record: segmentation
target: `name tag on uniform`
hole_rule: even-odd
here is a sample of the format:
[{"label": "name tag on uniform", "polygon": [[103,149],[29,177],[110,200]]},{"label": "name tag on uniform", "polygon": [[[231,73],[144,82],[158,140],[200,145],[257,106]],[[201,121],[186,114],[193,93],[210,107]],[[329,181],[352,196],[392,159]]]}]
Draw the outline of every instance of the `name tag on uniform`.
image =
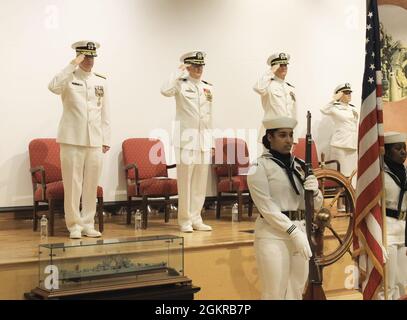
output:
[{"label": "name tag on uniform", "polygon": [[104,96],[104,90],[103,86],[95,86],[95,95],[100,98]]},{"label": "name tag on uniform", "polygon": [[195,93],[195,91],[191,89],[186,89],[185,91],[189,93]]},{"label": "name tag on uniform", "polygon": [[78,86],[82,86],[84,85],[76,82],[72,82],[72,85]]}]

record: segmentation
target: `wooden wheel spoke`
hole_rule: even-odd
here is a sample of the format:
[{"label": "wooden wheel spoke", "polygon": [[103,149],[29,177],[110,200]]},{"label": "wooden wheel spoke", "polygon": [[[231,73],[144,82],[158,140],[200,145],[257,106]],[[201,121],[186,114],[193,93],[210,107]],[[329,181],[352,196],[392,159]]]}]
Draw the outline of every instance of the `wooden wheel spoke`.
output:
[{"label": "wooden wheel spoke", "polygon": [[[343,246],[343,241],[340,237],[338,233],[334,230],[332,226],[329,224],[327,227],[339,242],[341,246],[342,244]],[[352,254],[349,248],[348,247],[347,251],[350,255],[352,258]]]},{"label": "wooden wheel spoke", "polygon": [[327,206],[331,209],[333,206],[338,200],[342,193],[342,190],[339,190],[341,191],[337,192],[335,196],[331,202],[331,203]]},{"label": "wooden wheel spoke", "polygon": [[333,228],[330,224],[328,225],[327,226],[327,227],[339,242],[342,246],[343,242],[339,235]]}]

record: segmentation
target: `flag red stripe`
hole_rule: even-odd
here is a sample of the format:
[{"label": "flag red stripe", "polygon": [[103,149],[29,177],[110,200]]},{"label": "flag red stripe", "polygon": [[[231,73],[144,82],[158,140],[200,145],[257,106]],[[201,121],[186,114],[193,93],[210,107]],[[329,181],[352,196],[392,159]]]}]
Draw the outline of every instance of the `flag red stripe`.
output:
[{"label": "flag red stripe", "polygon": [[360,159],[359,161],[358,168],[358,177],[360,178],[371,165],[377,160],[379,153],[379,145],[377,140],[375,143],[371,145],[371,147],[367,150],[366,151]]},{"label": "flag red stripe", "polygon": [[366,300],[371,300],[373,297],[376,290],[379,286],[381,283],[382,278],[378,271],[374,268],[368,277],[368,280],[364,291],[363,292],[363,299]]},{"label": "flag red stripe", "polygon": [[357,213],[362,211],[367,207],[371,200],[373,198],[381,192],[381,184],[380,186],[381,177],[377,176],[364,190],[357,198],[356,209]]},{"label": "flag red stripe", "polygon": [[360,117],[363,118],[363,119],[359,125],[359,141],[363,139],[361,138],[364,137],[373,127],[377,126],[378,120],[378,114],[377,109],[375,109],[369,113],[366,117]]}]

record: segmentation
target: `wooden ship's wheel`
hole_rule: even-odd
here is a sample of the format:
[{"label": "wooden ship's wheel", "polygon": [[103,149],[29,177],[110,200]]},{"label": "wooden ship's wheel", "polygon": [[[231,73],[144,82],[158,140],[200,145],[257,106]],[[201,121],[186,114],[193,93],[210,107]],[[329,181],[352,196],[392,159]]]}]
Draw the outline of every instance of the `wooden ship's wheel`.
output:
[{"label": "wooden ship's wheel", "polygon": [[[313,222],[316,228],[313,239],[316,250],[316,257],[315,262],[321,269],[325,266],[330,265],[337,261],[347,252],[352,255],[350,250],[350,246],[352,241],[355,209],[355,191],[351,183],[354,172],[349,179],[336,170],[322,168],[314,169],[314,173],[319,182],[319,187],[323,194],[324,198],[324,202],[322,208],[314,213]],[[334,237],[336,245],[332,246],[324,245],[324,240]]]}]

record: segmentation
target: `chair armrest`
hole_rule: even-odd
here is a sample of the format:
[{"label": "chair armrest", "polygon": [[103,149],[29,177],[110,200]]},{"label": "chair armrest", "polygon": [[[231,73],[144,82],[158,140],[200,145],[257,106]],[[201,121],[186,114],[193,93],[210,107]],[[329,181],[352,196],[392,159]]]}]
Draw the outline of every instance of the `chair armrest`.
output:
[{"label": "chair armrest", "polygon": [[43,166],[36,166],[38,167],[30,168],[30,172],[33,174],[39,171],[44,171],[45,173],[45,170]]},{"label": "chair armrest", "polygon": [[30,170],[33,181],[33,190],[35,193],[36,187],[36,185],[34,177],[36,172],[40,171],[41,175],[41,179],[40,183],[42,188],[42,199],[45,199],[46,188],[45,177],[45,170],[43,166],[36,166],[38,167],[30,168]]},{"label": "chair armrest", "polygon": [[131,164],[126,164],[128,165],[124,166],[124,169],[126,173],[126,177],[127,179],[128,171],[129,171],[133,169],[135,170],[135,179],[137,186],[139,183],[139,179],[138,168],[136,164],[137,163],[133,163]]},{"label": "chair armrest", "polygon": [[212,165],[215,169],[221,167],[227,167],[227,173],[228,175],[229,187],[231,191],[233,187],[232,172],[232,164],[215,164],[213,165]]},{"label": "chair armrest", "polygon": [[332,164],[332,163],[336,164],[336,170],[340,172],[340,162],[337,160],[327,160],[329,161],[319,162],[320,167],[322,165],[326,166],[324,165]]}]

